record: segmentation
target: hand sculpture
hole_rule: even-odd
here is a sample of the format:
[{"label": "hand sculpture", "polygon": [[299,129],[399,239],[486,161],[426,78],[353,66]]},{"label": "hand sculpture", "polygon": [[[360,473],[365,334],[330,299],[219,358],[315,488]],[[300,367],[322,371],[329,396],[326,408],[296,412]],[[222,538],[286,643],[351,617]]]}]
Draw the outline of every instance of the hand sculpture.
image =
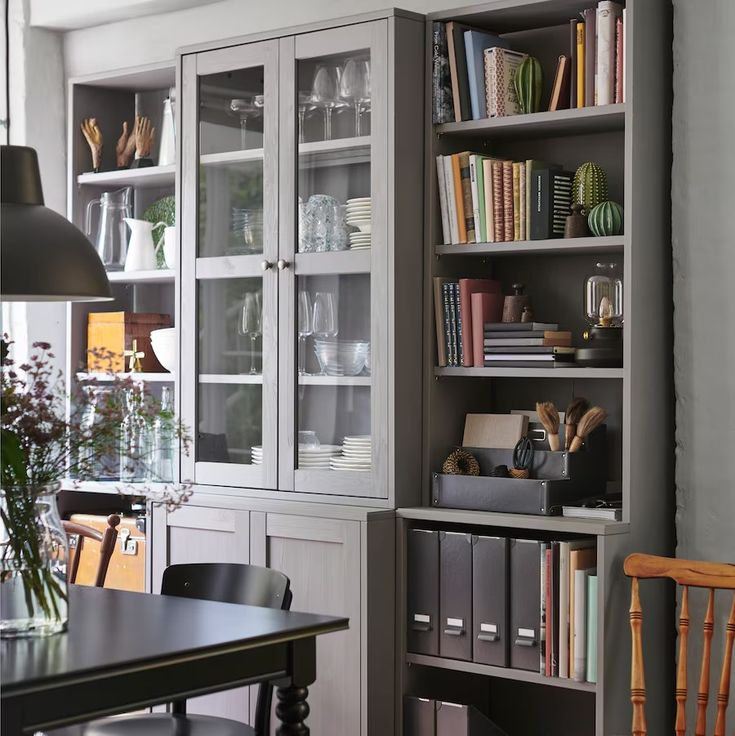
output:
[{"label": "hand sculpture", "polygon": [[136,116],[136,119],[134,132],[136,152],[136,159],[149,158],[151,153],[155,132],[155,128],[152,127],[150,119],[144,116]]},{"label": "hand sculpture", "polygon": [[117,142],[116,147],[116,161],[118,169],[125,169],[129,167],[132,156],[136,146],[136,140],[134,132],[128,136],[128,125],[126,120],[122,125],[122,133]]},{"label": "hand sculpture", "polygon": [[81,127],[82,132],[90,148],[92,159],[92,168],[95,173],[99,172],[102,160],[103,136],[97,124],[96,118],[83,119]]}]

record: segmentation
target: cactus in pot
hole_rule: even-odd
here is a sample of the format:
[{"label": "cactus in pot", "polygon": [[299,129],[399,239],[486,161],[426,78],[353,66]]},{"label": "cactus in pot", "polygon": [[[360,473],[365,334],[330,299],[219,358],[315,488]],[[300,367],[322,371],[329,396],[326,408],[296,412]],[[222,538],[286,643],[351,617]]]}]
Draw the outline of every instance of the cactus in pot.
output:
[{"label": "cactus in pot", "polygon": [[580,204],[588,212],[602,202],[608,200],[608,190],[606,173],[602,167],[592,162],[585,162],[576,170],[573,182],[573,204]]},{"label": "cactus in pot", "polygon": [[588,224],[590,229],[595,236],[603,236],[620,235],[623,231],[623,208],[617,203],[613,201],[604,201],[592,209],[588,217]]},{"label": "cactus in pot", "polygon": [[513,80],[518,102],[522,113],[529,113],[538,112],[541,106],[542,84],[542,70],[539,60],[532,56],[526,56],[517,68]]}]

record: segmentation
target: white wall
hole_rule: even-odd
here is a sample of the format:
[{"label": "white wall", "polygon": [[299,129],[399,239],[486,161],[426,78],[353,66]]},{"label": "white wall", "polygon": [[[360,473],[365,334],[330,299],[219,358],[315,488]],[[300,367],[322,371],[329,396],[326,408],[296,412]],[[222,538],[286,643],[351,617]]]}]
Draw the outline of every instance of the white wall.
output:
[{"label": "white wall", "polygon": [[[734,201],[732,182],[735,165],[735,98],[732,94],[735,63],[735,3],[731,0],[675,0],[672,218],[676,404],[677,555],[685,558],[735,562],[735,479],[731,462],[735,436],[735,327],[730,318],[735,310],[735,229],[732,225]],[[690,693],[695,692],[699,676],[694,658],[700,657],[703,608],[701,596],[691,614]],[[732,596],[723,594],[718,610],[713,649],[713,683],[718,683],[726,615]]]}]

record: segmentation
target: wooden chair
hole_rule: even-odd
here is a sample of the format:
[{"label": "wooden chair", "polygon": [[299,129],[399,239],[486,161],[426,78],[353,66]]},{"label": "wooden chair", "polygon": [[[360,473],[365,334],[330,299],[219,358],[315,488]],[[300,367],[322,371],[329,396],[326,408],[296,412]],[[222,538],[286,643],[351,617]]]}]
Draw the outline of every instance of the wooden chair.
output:
[{"label": "wooden chair", "polygon": [[733,591],[731,607],[726,627],[725,648],[717,697],[717,710],[714,736],[726,736],[726,714],[729,696],[732,653],[735,640],[735,565],[730,564],[677,559],[641,554],[630,554],[624,562],[624,573],[632,578],[630,620],[632,638],[631,679],[631,700],[633,707],[632,736],[647,736],[645,712],[646,690],[645,686],[642,645],[642,612],[639,593],[639,579],[654,578],[670,578],[682,587],[682,600],[679,621],[679,646],[675,696],[677,704],[675,730],[676,736],[686,736],[687,666],[687,645],[689,626],[688,590],[690,586],[710,589],[703,627],[704,640],[697,699],[695,736],[706,736],[706,711],[709,698],[711,645],[713,633],[715,594],[716,589]]},{"label": "wooden chair", "polygon": [[108,526],[103,533],[93,528],[66,520],[62,521],[67,537],[76,537],[75,553],[71,562],[68,578],[70,583],[75,583],[83,550],[85,539],[92,539],[100,543],[99,562],[94,584],[97,587],[103,587],[111,558],[114,552],[118,534],[117,528],[121,521],[120,516],[112,513],[107,519]]}]

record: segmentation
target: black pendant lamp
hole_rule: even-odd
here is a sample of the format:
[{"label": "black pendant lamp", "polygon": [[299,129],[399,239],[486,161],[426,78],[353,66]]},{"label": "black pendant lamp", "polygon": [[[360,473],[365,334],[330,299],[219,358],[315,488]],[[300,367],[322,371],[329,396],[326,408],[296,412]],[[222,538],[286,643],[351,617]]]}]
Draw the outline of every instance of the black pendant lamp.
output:
[{"label": "black pendant lamp", "polygon": [[1,186],[0,255],[1,299],[8,301],[105,301],[113,299],[109,282],[102,262],[92,244],[82,232],[62,216],[45,206],[36,151],[32,148],[20,146],[0,146]]}]

